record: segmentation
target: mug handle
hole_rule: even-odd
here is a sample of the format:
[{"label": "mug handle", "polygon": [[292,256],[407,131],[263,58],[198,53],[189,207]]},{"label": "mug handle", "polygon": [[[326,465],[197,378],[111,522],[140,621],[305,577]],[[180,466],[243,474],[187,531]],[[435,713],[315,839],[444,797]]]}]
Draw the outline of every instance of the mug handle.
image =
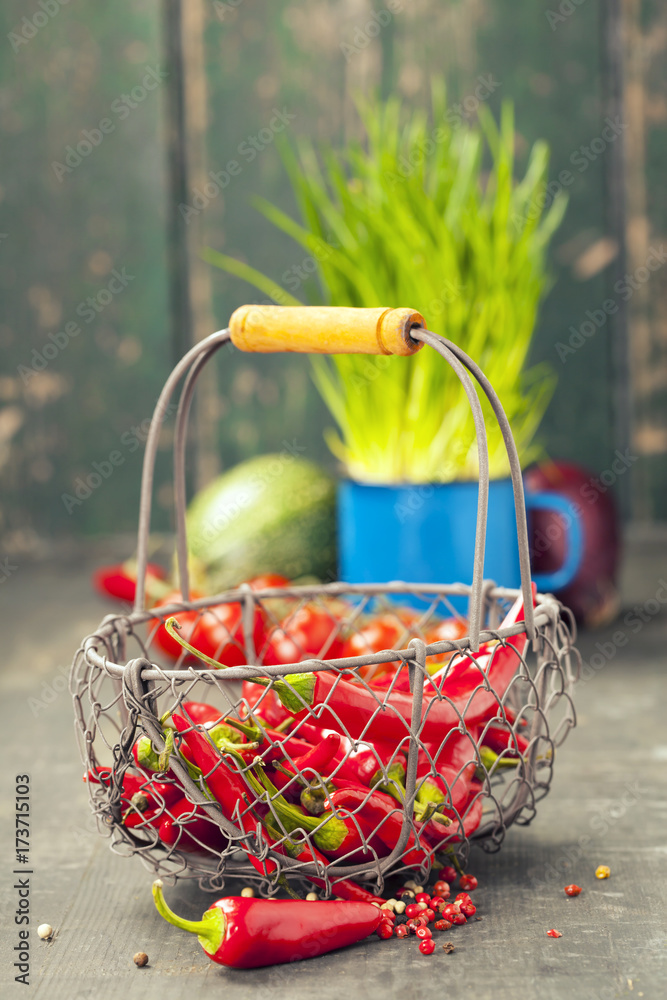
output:
[{"label": "mug handle", "polygon": [[525,493],[526,510],[537,509],[551,510],[565,517],[566,552],[563,564],[556,570],[550,573],[532,573],[533,578],[540,592],[556,592],[563,589],[570,584],[578,572],[583,556],[583,537],[580,514],[572,509],[572,502],[557,494],[549,492]]}]

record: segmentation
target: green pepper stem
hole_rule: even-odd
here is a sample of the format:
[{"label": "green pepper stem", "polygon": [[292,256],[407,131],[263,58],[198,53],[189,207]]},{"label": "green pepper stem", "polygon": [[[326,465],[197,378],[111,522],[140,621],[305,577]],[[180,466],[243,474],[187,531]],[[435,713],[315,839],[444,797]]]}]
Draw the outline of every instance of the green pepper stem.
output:
[{"label": "green pepper stem", "polygon": [[228,669],[228,665],[215,660],[199,650],[180,636],[176,630],[181,630],[182,626],[175,617],[171,616],[165,623],[165,629],[170,636],[174,639],[185,649],[204,662],[216,669]]},{"label": "green pepper stem", "polygon": [[203,949],[210,955],[215,955],[221,947],[225,937],[226,929],[226,919],[224,913],[215,905],[207,910],[200,921],[192,921],[178,916],[169,908],[164,897],[162,880],[158,879],[153,882],[152,890],[156,909],[165,920],[177,927],[197,935]]}]

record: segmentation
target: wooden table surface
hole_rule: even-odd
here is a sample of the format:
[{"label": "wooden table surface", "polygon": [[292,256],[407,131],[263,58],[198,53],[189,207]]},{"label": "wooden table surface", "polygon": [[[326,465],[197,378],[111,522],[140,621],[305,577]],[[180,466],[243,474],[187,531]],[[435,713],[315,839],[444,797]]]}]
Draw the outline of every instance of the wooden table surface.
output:
[{"label": "wooden table surface", "polygon": [[[667,997],[667,912],[665,905],[667,845],[667,662],[667,606],[653,613],[662,579],[667,578],[666,544],[633,544],[625,571],[624,613],[637,604],[647,620],[640,627],[621,618],[613,628],[580,637],[585,662],[601,642],[612,656],[577,689],[578,725],[559,752],[552,790],[530,828],[512,828],[499,854],[489,856],[474,850],[470,866],[481,882],[474,896],[482,918],[444,936],[455,944],[455,953],[421,957],[414,942],[370,940],[345,951],[287,967],[245,972],[225,970],[210,963],[194,938],[166,925],[152,907],[151,876],[137,859],[118,858],[94,829],[73,732],[72,710],[65,680],[74,648],[109,609],[88,590],[89,566],[20,564],[0,590],[4,653],[0,678],[4,747],[0,806],[2,873],[0,903],[3,920],[0,971],[3,997],[26,996],[56,1000],[211,997],[240,1000],[412,997],[437,994],[449,998],[608,1000],[617,997]],[[15,775],[31,775],[30,926],[30,994],[13,978],[19,927],[14,922],[18,899],[15,874],[14,813]],[[194,886],[182,884],[168,891],[168,899],[184,916],[199,917],[212,898]],[[52,942],[39,941],[35,928],[44,921],[56,928]],[[561,888],[573,880],[585,888],[577,899],[566,898]],[[149,953],[149,966],[137,970],[131,958],[138,949]],[[598,864],[610,865],[612,878],[600,882],[593,877]],[[545,936],[552,926],[563,932],[558,941]]]}]

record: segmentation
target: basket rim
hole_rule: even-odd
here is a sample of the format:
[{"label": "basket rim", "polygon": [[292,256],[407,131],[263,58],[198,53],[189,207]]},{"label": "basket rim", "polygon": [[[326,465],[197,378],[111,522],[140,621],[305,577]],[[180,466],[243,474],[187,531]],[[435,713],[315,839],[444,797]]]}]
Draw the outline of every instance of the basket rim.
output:
[{"label": "basket rim", "polygon": [[[352,584],[337,583],[274,588],[253,591],[247,584],[211,597],[180,602],[138,612],[107,615],[95,631],[84,638],[80,647],[89,663],[113,676],[122,677],[127,665],[116,663],[98,652],[97,645],[120,631],[131,635],[133,627],[155,619],[158,609],[160,618],[186,610],[202,610],[214,604],[246,602],[252,606],[258,601],[272,598],[351,594],[396,594],[401,593],[464,596],[471,594],[472,587],[464,584],[409,584],[398,582],[387,584]],[[270,665],[246,664],[224,668],[223,672],[194,666],[182,669],[164,668],[148,660],[140,673],[145,680],[173,679],[178,680],[194,679],[210,680],[223,676],[228,681],[240,681],[254,677],[281,677],[292,673],[315,672],[333,669],[342,672],[350,672],[359,667],[390,662],[397,659],[408,661],[414,659],[415,649],[410,647],[402,649],[388,649],[360,656],[328,659],[310,658],[287,664]],[[563,606],[552,594],[535,594],[534,623],[538,630],[559,620]],[[459,639],[424,644],[424,655],[429,656],[469,650],[472,644],[471,637],[467,635]],[[478,641],[483,643],[506,639],[528,632],[524,620],[504,629],[485,629],[480,631]],[[488,599],[517,599],[522,593],[521,589],[498,587],[494,584],[486,589]],[[423,643],[418,638],[411,642]]]}]

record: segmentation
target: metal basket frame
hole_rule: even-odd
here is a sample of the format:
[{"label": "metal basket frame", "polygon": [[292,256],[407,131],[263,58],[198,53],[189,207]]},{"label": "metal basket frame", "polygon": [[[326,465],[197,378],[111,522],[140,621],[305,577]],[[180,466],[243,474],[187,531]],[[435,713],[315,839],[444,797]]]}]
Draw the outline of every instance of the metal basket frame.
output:
[{"label": "metal basket frame", "polygon": [[[288,878],[318,879],[325,891],[335,893],[337,879],[373,880],[379,892],[387,876],[406,868],[402,862],[414,825],[411,812],[418,786],[417,771],[428,656],[479,652],[481,643],[497,642],[500,651],[512,636],[527,636],[525,651],[517,652],[516,677],[499,697],[482,671],[471,699],[482,689],[495,694],[501,718],[514,731],[505,709],[529,716],[529,749],[507,782],[507,772],[494,768],[484,774],[483,798],[492,802],[493,812],[472,835],[486,850],[497,850],[509,824],[530,822],[538,800],[550,789],[554,752],[576,721],[571,692],[580,667],[572,616],[550,595],[537,595],[533,606],[526,514],[519,457],[503,407],[482,371],[456,344],[420,327],[409,334],[438,352],[459,377],[473,412],[479,459],[479,495],[472,585],[392,584],[362,585],[339,583],[252,591],[247,585],[210,597],[190,601],[186,526],[185,453],[188,419],[196,381],[206,363],[231,339],[229,330],[219,331],[192,347],[171,373],[158,400],[148,434],[142,475],[137,548],[137,590],[133,612],[106,616],[95,633],[85,638],[73,661],[69,686],[75,703],[75,725],[84,764],[95,768],[101,743],[113,760],[110,787],[90,785],[91,803],[102,830],[115,835],[111,847],[119,853],[139,855],[147,866],[162,875],[197,877],[205,888],[219,889],[229,874],[256,880],[265,895],[277,891],[277,876],[261,875],[237,854],[241,846],[261,859],[269,857]],[[159,708],[179,706],[198,685],[218,691],[229,707],[224,714],[237,713],[243,702],[235,695],[233,684],[257,677],[271,679],[305,671],[351,674],[362,668],[396,661],[409,673],[413,712],[403,740],[407,753],[405,799],[400,835],[390,854],[355,864],[303,862],[269,849],[256,822],[248,824],[249,813],[227,818],[175,755],[169,764],[190,798],[228,838],[229,846],[217,856],[204,857],[161,846],[149,829],[132,832],[123,825],[120,800],[123,775],[134,764],[131,749],[138,732],[148,735],[158,749],[164,747]],[[277,666],[257,665],[253,634],[256,609],[278,597],[303,602],[351,595],[360,603],[351,623],[371,600],[410,594],[431,602],[422,620],[442,607],[453,612],[449,597],[468,597],[469,634],[465,638],[428,644],[415,637],[405,647],[352,658],[313,659]],[[219,671],[181,665],[167,670],[151,658],[150,642],[141,638],[142,629],[156,620],[156,611],[144,607],[154,469],[161,426],[178,383],[184,378],[174,430],[174,493],[177,566],[183,602],[158,609],[161,617],[184,610],[203,611],[229,603],[241,603],[246,665]],[[521,591],[499,587],[483,577],[489,482],[488,455],[483,410],[470,376],[474,377],[489,401],[505,440],[514,492],[521,577]],[[502,608],[522,594],[525,620],[505,630],[498,628]],[[447,850],[465,861],[470,843],[460,819],[458,840]],[[466,733],[465,709],[456,708],[459,733]],[[552,733],[547,719],[558,707],[562,716]],[[378,698],[378,712],[391,706],[392,684],[384,700]],[[427,877],[434,853],[421,866],[421,877]],[[102,731],[108,721],[115,727],[116,738]],[[478,753],[478,743],[470,736],[472,751]]]}]

